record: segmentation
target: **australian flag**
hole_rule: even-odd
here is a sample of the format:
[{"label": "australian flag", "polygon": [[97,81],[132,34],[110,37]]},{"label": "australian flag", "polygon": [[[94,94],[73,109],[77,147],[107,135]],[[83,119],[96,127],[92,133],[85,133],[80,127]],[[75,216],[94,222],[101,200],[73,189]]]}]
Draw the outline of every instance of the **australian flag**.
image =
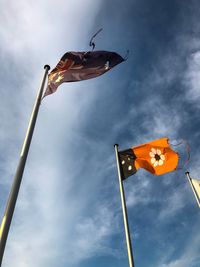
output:
[{"label": "australian flag", "polygon": [[125,59],[118,54],[114,52],[104,51],[91,51],[87,52],[69,52],[65,53],[57,65],[50,73],[48,76],[48,85],[45,92],[44,97],[53,93],[57,90],[58,86],[64,82],[72,82],[85,80],[97,77],[103,74],[111,69],[115,66],[124,61]]}]

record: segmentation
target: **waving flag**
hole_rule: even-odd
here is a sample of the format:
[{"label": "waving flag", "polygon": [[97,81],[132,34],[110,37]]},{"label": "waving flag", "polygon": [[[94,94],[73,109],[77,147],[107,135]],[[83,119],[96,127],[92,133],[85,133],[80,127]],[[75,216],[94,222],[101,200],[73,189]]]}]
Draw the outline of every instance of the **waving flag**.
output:
[{"label": "waving flag", "polygon": [[168,138],[160,138],[162,139],[155,140],[148,143],[133,147],[127,150],[121,151],[119,153],[120,162],[121,166],[122,178],[125,179],[132,175],[136,173],[139,168],[143,168],[155,175],[159,175],[175,170],[178,164],[178,153],[172,150],[168,142]]},{"label": "waving flag", "polygon": [[69,52],[65,53],[57,65],[50,73],[48,76],[48,85],[44,96],[46,96],[53,93],[57,90],[58,86],[64,82],[72,82],[90,79],[101,75],[108,71],[118,64],[126,60],[118,54],[114,52],[102,51],[91,51],[89,52]]}]

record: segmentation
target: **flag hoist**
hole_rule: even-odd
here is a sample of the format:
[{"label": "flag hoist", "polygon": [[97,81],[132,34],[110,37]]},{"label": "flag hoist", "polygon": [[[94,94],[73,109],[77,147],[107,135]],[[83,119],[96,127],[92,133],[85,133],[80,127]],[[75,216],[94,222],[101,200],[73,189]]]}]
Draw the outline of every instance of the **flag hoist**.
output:
[{"label": "flag hoist", "polygon": [[45,83],[50,66],[49,65],[45,65],[44,67],[45,71],[41,85],[40,89],[39,89],[33,109],[29,123],[24,142],[22,148],[18,165],[16,172],[11,189],[4,214],[1,224],[0,229],[0,265],[1,267],[5,247],[13,215],[17,199],[20,186],[25,166],[28,153],[34,129],[36,123],[37,117],[43,94]]}]

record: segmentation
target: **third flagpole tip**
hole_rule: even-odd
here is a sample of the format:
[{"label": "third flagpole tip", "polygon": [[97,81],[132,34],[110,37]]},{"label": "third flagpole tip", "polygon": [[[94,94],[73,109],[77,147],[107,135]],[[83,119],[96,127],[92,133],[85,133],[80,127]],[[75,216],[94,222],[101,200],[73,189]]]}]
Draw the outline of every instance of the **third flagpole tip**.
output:
[{"label": "third flagpole tip", "polygon": [[44,64],[44,69],[46,69],[50,70],[50,67],[47,63],[45,66]]}]

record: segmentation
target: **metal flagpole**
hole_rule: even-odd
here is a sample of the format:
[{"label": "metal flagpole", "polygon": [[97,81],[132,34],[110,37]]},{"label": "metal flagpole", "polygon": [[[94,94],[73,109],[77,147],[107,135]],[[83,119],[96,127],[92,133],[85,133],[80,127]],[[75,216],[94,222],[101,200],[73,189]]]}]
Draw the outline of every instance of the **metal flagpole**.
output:
[{"label": "metal flagpole", "polygon": [[19,190],[24,170],[27,157],[34,129],[36,122],[39,109],[44,89],[46,78],[50,67],[49,65],[45,65],[44,67],[45,71],[41,85],[40,89],[39,89],[33,109],[29,123],[24,142],[22,148],[18,165],[13,182],[7,203],[7,204],[2,221],[0,228],[0,265],[1,267],[4,252],[8,234],[16,203]]},{"label": "metal flagpole", "polygon": [[123,214],[124,224],[126,239],[128,254],[129,265],[130,267],[134,267],[134,263],[133,256],[132,248],[130,234],[128,222],[128,218],[126,204],[124,191],[123,182],[122,182],[120,166],[119,161],[118,148],[118,144],[115,144],[114,147],[115,147],[116,159],[118,172],[119,182],[120,191],[122,207]]},{"label": "metal flagpole", "polygon": [[185,173],[185,174],[187,177],[192,189],[194,194],[199,207],[200,207],[200,202],[195,189],[191,181],[191,178],[188,171],[186,172]]}]

